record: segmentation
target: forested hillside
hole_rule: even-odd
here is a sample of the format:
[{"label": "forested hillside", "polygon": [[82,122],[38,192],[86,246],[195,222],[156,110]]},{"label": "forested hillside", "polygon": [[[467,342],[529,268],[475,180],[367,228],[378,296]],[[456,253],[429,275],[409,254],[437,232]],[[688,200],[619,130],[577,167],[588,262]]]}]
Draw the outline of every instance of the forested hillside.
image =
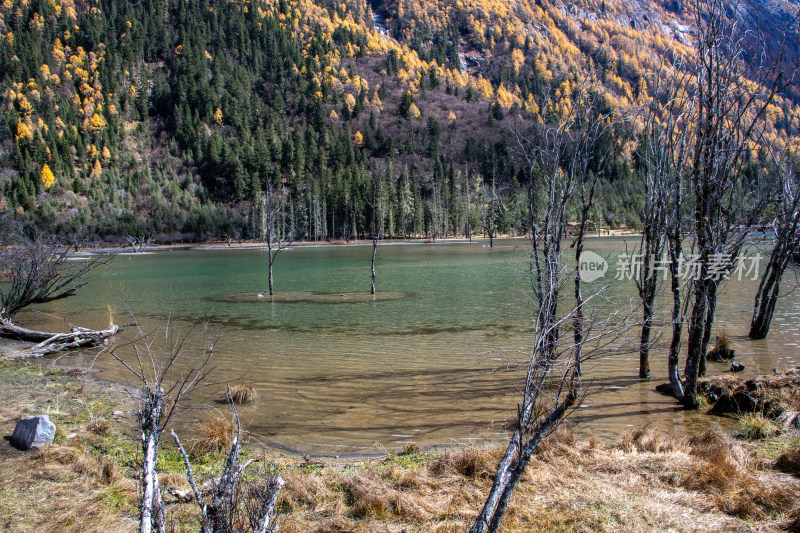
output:
[{"label": "forested hillside", "polygon": [[[5,0],[0,6],[0,208],[21,219],[91,240],[147,233],[165,240],[263,237],[263,193],[270,187],[283,192],[282,235],[294,239],[356,238],[372,232],[373,210],[381,211],[386,236],[444,236],[479,230],[484,223],[510,232],[513,217],[503,216],[493,199],[503,197],[506,210],[523,212],[527,168],[518,156],[518,135],[534,139],[543,126],[563,120],[568,101],[584,87],[605,112],[618,111],[620,118],[608,140],[616,149],[594,218],[603,225],[636,224],[635,107],[647,94],[649,73],[691,47],[691,13],[681,1],[585,0],[570,4],[547,0],[370,1],[362,0],[141,0]],[[793,149],[800,118],[793,87],[771,105],[766,127],[767,139],[780,149]],[[767,35],[776,44],[797,5],[771,2],[743,6],[741,16],[769,20]],[[749,171],[760,172],[767,155],[754,150]],[[787,57],[797,57],[797,36],[793,36]]]}]

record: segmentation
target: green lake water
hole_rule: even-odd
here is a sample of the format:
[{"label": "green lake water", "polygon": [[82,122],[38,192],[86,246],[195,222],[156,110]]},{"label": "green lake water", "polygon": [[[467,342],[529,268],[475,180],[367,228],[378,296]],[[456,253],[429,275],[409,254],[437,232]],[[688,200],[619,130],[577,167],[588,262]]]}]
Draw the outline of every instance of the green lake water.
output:
[{"label": "green lake water", "polygon": [[[368,297],[370,246],[296,247],[281,253],[275,264],[276,301],[255,296],[266,288],[266,252],[243,249],[166,251],[117,257],[110,268],[72,298],[42,306],[38,310],[83,326],[106,327],[111,319],[120,326],[131,322],[124,306],[134,312],[145,329],[158,327],[172,314],[182,330],[210,315],[211,324],[221,323],[221,335],[214,352],[215,382],[243,377],[256,385],[261,400],[241,409],[242,419],[255,440],[290,452],[334,456],[375,453],[414,442],[422,446],[449,445],[506,438],[505,427],[516,405],[520,375],[507,364],[524,357],[531,344],[532,307],[527,292],[525,241],[506,240],[489,249],[486,242],[380,245],[377,263],[378,299]],[[623,350],[590,363],[586,373],[592,393],[572,418],[577,434],[611,438],[635,426],[649,423],[679,436],[709,423],[709,417],[679,409],[674,401],[652,391],[666,373],[665,350],[655,349],[652,357],[653,381],[638,381],[638,354]],[[769,339],[751,342],[746,336],[757,282],[732,280],[724,285],[716,322],[733,338],[738,360],[747,363],[746,376],[800,364],[800,290],[781,299]],[[592,309],[600,314],[625,311],[635,305],[633,281],[613,279],[617,256],[626,246],[622,238],[591,239],[585,248],[609,258],[610,273],[593,287],[608,286],[604,296],[593,301]],[[97,378],[131,384],[119,364],[102,355],[93,366]],[[16,318],[21,325],[41,329],[63,327],[63,323],[43,313],[27,311]],[[71,367],[88,366],[95,353],[91,352],[59,358],[57,364]],[[204,389],[192,399],[195,406],[210,406],[222,387]],[[136,331],[129,326],[111,344],[132,339]],[[725,372],[728,364],[710,364],[710,374]],[[180,417],[185,424],[198,416],[195,410]],[[794,272],[788,272],[787,282],[794,282]]]}]

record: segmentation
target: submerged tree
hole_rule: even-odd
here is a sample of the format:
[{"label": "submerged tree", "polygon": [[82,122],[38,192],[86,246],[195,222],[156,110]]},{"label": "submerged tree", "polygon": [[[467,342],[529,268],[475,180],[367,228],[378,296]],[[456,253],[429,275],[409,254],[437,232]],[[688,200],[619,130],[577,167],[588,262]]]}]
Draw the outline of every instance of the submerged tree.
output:
[{"label": "submerged tree", "polygon": [[501,201],[497,193],[497,189],[494,178],[491,185],[487,192],[487,196],[481,208],[481,223],[484,231],[489,239],[489,245],[492,249],[502,214]]},{"label": "submerged tree", "polygon": [[749,334],[750,338],[757,339],[765,338],[768,334],[779,294],[782,276],[800,247],[800,183],[796,174],[789,163],[779,164],[776,160],[775,173],[778,177],[780,193],[776,202],[776,211],[772,226],[775,233],[772,251],[761,278],[755,298],[755,304]]},{"label": "submerged tree", "polygon": [[38,344],[14,356],[19,357],[41,356],[58,351],[87,346],[101,344],[104,339],[117,333],[118,328],[115,324],[104,330],[98,331],[70,325],[70,333],[56,333],[31,330],[14,325],[13,320],[17,313],[31,305],[48,303],[72,296],[79,289],[87,284],[89,274],[112,259],[113,255],[74,256],[78,244],[68,247],[62,246],[53,239],[34,229],[26,230],[18,223],[5,219],[0,227],[0,243],[5,249],[0,255],[0,269],[10,280],[0,288],[0,336]]},{"label": "submerged tree", "polygon": [[386,197],[384,187],[383,177],[377,174],[373,174],[371,182],[372,191],[367,202],[372,210],[372,231],[371,278],[371,294],[376,294],[375,279],[376,277],[375,266],[378,244],[383,235],[386,207]]},{"label": "submerged tree", "polygon": [[[640,165],[642,205],[639,214],[642,225],[641,237],[635,254],[641,258],[636,272],[631,272],[642,304],[642,321],[639,348],[639,377],[644,379],[650,376],[650,352],[652,344],[654,309],[660,271],[670,262],[664,260],[664,253],[669,242],[668,231],[670,215],[680,215],[680,201],[672,205],[678,209],[677,213],[670,211],[670,195],[677,192],[671,186],[674,180],[680,180],[681,176],[676,172],[675,157],[676,145],[681,143],[681,133],[676,128],[682,117],[677,109],[673,91],[683,89],[678,69],[666,69],[662,64],[650,84],[650,92],[643,106],[643,122],[639,145],[636,152],[636,160]],[[680,297],[678,303],[678,313],[680,309]],[[677,222],[681,219],[673,217]]]},{"label": "submerged tree", "polygon": [[[691,407],[697,407],[697,378],[705,372],[706,352],[711,336],[720,282],[736,263],[745,244],[750,230],[760,218],[770,198],[758,184],[747,183],[742,172],[750,148],[764,143],[763,126],[767,109],[777,94],[788,85],[779,69],[783,58],[771,58],[763,42],[752,43],[757,36],[744,31],[736,9],[723,0],[696,1],[695,24],[697,32],[693,59],[689,63],[693,76],[692,111],[688,123],[691,133],[689,180],[693,203],[694,250],[696,257],[696,273],[691,281],[692,305],[688,323],[688,346],[684,378],[684,403]],[[748,65],[745,61],[745,55],[754,58]]]},{"label": "submerged tree", "polygon": [[268,295],[274,296],[273,273],[273,266],[276,259],[279,254],[286,249],[291,246],[292,242],[290,238],[286,237],[279,226],[283,221],[284,202],[283,201],[284,191],[276,191],[273,185],[269,184],[262,196],[262,204],[264,220],[263,235],[267,245],[268,273]]},{"label": "submerged tree", "polygon": [[[525,222],[531,241],[529,255],[530,279],[535,307],[535,317],[533,326],[534,344],[523,365],[526,369],[524,385],[512,436],[495,474],[494,481],[482,510],[471,529],[471,533],[494,532],[498,530],[514,490],[538,446],[579,403],[585,393],[581,383],[582,366],[585,361],[600,354],[625,328],[625,320],[619,320],[612,326],[611,321],[602,323],[586,316],[585,305],[594,296],[582,296],[579,270],[565,265],[561,244],[566,234],[566,206],[577,189],[580,197],[581,227],[585,227],[598,176],[591,171],[598,141],[608,123],[596,110],[577,105],[573,109],[582,109],[585,113],[569,115],[569,119],[555,127],[544,127],[537,139],[526,139],[520,136],[522,151],[531,172],[528,218]],[[576,303],[567,313],[558,314],[559,295],[564,286],[574,275]],[[571,325],[573,329],[572,340],[560,333]],[[584,350],[584,346],[592,346],[591,350]]]}]

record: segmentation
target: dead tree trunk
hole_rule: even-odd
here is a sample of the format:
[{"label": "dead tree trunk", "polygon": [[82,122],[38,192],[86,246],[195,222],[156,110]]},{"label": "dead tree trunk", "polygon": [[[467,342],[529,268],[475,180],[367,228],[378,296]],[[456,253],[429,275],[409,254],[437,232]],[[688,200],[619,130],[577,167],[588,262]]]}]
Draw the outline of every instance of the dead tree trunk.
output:
[{"label": "dead tree trunk", "polygon": [[774,245],[764,272],[761,277],[755,300],[749,335],[753,339],[764,339],[768,334],[778,297],[782,277],[800,244],[800,187],[792,172],[784,169],[790,166],[789,162],[785,163],[782,169],[776,160],[775,172],[779,177],[779,198],[777,202],[777,215],[773,223],[773,228],[775,232]]},{"label": "dead tree trunk", "polygon": [[374,235],[372,241],[371,267],[371,293],[373,296],[376,292],[375,287],[375,262],[378,243],[377,235]]},{"label": "dead tree trunk", "polygon": [[117,333],[118,328],[114,325],[103,331],[97,331],[70,325],[71,332],[65,333],[34,331],[15,325],[12,320],[18,312],[32,305],[43,304],[72,296],[80,288],[88,283],[88,275],[97,268],[111,261],[112,255],[77,257],[69,250],[80,248],[76,243],[70,248],[60,246],[51,239],[37,232],[30,234],[17,224],[4,221],[0,230],[0,245],[8,247],[0,256],[0,270],[7,272],[12,280],[0,288],[0,337],[36,343],[32,348],[13,354],[14,358],[41,356],[64,350],[101,344],[104,339]]},{"label": "dead tree trunk", "polygon": [[262,202],[264,218],[264,225],[263,232],[267,246],[268,274],[268,292],[270,296],[274,296],[273,267],[274,263],[277,257],[282,251],[291,246],[292,241],[288,238],[283,238],[277,227],[279,222],[282,222],[283,214],[283,202],[278,192],[274,190],[273,186],[269,184],[266,191],[262,197]]},{"label": "dead tree trunk", "polygon": [[[371,266],[371,295],[376,294],[375,278],[376,279],[375,263],[378,244],[383,234],[385,218],[385,205],[386,199],[384,189],[383,177],[376,173],[371,176],[372,192],[364,196],[368,198],[367,202],[371,208],[372,212],[372,243]],[[388,173],[388,169],[384,169],[384,173]]]},{"label": "dead tree trunk", "polygon": [[755,299],[754,311],[749,333],[749,337],[753,339],[764,339],[768,334],[779,294],[781,278],[792,258],[792,252],[782,243],[778,243],[773,249],[758,288]]},{"label": "dead tree trunk", "polygon": [[140,520],[139,533],[147,533],[153,531],[164,533],[165,527],[164,506],[159,484],[158,475],[156,470],[161,430],[161,420],[164,403],[164,394],[162,389],[148,390],[140,412],[140,423],[142,431],[142,447],[143,451],[142,474],[142,498],[140,508]]},{"label": "dead tree trunk", "polygon": [[[471,528],[469,533],[478,533],[497,532],[508,505],[512,493],[529,463],[530,459],[543,438],[553,431],[577,398],[573,390],[564,398],[547,418],[540,422],[529,439],[525,441],[525,431],[518,427],[513,434],[503,458],[498,466],[492,487],[482,510]],[[521,411],[526,421],[531,416],[535,401],[531,401],[524,405]]]}]

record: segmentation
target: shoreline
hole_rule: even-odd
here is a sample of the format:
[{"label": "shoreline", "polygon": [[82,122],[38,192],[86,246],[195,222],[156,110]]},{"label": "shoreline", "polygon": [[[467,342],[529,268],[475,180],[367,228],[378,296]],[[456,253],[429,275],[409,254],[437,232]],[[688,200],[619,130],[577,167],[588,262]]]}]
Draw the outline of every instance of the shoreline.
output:
[{"label": "shoreline", "polygon": [[[800,478],[773,470],[783,456],[800,446],[800,431],[786,431],[783,436],[755,441],[736,438],[714,428],[677,440],[650,428],[634,428],[614,442],[601,443],[591,438],[578,440],[565,425],[541,444],[518,487],[503,530],[511,532],[593,530],[748,531],[774,531],[797,526]],[[5,481],[0,507],[1,525],[8,531],[134,531],[137,523],[138,471],[141,452],[134,412],[127,406],[123,417],[116,414],[123,393],[90,376],[75,377],[35,364],[1,361],[0,370],[0,420],[5,434],[10,434],[16,416],[47,412],[58,428],[55,444],[24,453],[0,442],[0,473]],[[412,446],[377,457],[331,460],[299,459],[261,449],[245,436],[244,458],[265,460],[287,480],[280,497],[278,518],[283,532],[357,531],[464,531],[482,506],[504,446],[465,446],[424,451]],[[188,489],[182,460],[169,439],[165,438],[158,463],[170,520],[180,532],[195,530],[197,505],[174,500],[169,489]],[[228,454],[223,450],[194,458],[195,476],[205,479],[217,472]],[[184,442],[193,440],[183,428]]]},{"label": "shoreline", "polygon": [[[267,245],[262,241],[252,240],[237,242],[229,242],[222,240],[212,240],[203,242],[180,242],[165,244],[148,244],[141,252],[136,252],[129,246],[116,246],[109,243],[88,246],[79,249],[78,254],[95,253],[115,253],[125,255],[140,255],[162,251],[183,250],[209,250],[213,251],[246,249],[265,250]],[[471,238],[457,237],[439,238],[435,240],[428,238],[404,238],[380,239],[379,246],[411,245],[466,244],[479,244],[488,246],[489,238],[482,235]],[[339,240],[333,241],[294,241],[290,248],[360,247],[372,245],[372,239],[354,239],[348,242]],[[594,234],[586,235],[586,239],[604,239],[626,237],[638,237],[642,234],[634,230],[621,229],[600,235]],[[493,238],[497,242],[502,242],[526,240],[526,236],[512,236],[504,235]]]}]

